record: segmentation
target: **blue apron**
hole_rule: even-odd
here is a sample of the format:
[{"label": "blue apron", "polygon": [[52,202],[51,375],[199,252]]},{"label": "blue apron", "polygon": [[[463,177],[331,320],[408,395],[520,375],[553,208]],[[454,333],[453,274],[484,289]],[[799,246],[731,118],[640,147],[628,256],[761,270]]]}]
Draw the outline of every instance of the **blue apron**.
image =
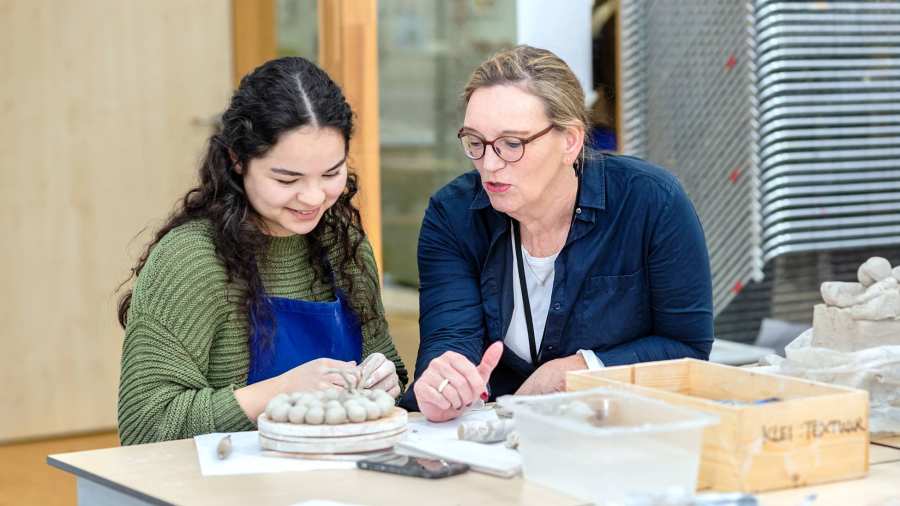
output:
[{"label": "blue apron", "polygon": [[267,297],[275,323],[275,331],[270,345],[264,348],[260,345],[256,331],[250,341],[251,355],[250,368],[247,381],[248,385],[277,376],[299,365],[318,358],[327,358],[360,363],[362,351],[362,335],[358,320],[340,291],[336,289],[336,300],[328,302],[312,302],[276,297]]}]

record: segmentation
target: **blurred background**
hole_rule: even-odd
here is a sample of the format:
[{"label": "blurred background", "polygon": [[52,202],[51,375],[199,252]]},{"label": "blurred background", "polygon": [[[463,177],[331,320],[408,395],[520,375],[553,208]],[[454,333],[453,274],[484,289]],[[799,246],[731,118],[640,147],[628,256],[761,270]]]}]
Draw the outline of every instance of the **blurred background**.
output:
[{"label": "blurred background", "polygon": [[300,55],[317,62],[341,84],[360,119],[350,158],[361,179],[360,207],[383,271],[385,303],[391,330],[406,365],[412,372],[418,344],[416,246],[419,225],[430,194],[472,166],[461,154],[455,134],[463,118],[459,95],[471,71],[494,52],[522,43],[551,49],[565,59],[580,78],[595,125],[590,139],[594,148],[642,156],[671,170],[682,180],[703,222],[712,260],[717,341],[714,360],[744,364],[781,347],[810,324],[821,281],[854,279],[857,265],[872,255],[900,262],[900,6],[897,1],[521,0],[80,0],[0,0],[0,58],[5,70],[0,86],[0,221],[3,230],[0,380],[0,504],[74,504],[74,481],[44,464],[46,454],[116,445],[115,414],[122,331],[115,322],[117,289],[154,231],[193,182],[202,147],[240,77],[270,57]]}]

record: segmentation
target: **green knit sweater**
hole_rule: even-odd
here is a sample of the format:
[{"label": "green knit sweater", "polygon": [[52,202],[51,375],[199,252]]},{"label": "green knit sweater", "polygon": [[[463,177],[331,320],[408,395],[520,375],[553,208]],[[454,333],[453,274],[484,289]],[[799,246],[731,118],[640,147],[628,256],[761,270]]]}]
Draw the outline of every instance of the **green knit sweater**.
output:
[{"label": "green knit sweater", "polygon": [[[248,324],[240,310],[234,285],[229,290],[224,266],[215,254],[210,224],[198,220],[173,229],[153,249],[134,286],[123,347],[118,406],[119,437],[123,445],[186,438],[203,433],[254,430],[255,422],[247,418],[232,392],[246,384],[249,367]],[[260,262],[259,270],[268,295],[312,301],[334,300],[334,291],[330,283],[318,280],[310,287],[315,272],[310,264],[305,236],[272,238],[269,250]],[[379,351],[395,362],[402,386],[407,382],[407,374],[388,333],[376,277],[354,272],[355,293],[350,295],[353,308],[369,300],[366,293],[376,292],[376,317],[363,325],[363,357]],[[373,272],[376,268],[370,244],[364,240],[362,251],[365,266]],[[335,266],[342,253],[335,242],[326,240],[326,252]]]}]

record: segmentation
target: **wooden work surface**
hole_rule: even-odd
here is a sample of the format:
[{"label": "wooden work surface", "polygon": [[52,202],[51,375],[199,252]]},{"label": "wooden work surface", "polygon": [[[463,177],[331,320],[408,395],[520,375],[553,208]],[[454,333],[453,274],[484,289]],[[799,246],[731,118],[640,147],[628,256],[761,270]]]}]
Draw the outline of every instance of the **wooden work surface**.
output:
[{"label": "wooden work surface", "polygon": [[891,447],[895,448],[900,449],[900,436],[895,436],[897,437],[884,438],[873,440],[873,442],[879,445]]},{"label": "wooden work surface", "polygon": [[[291,504],[311,499],[325,499],[370,505],[466,504],[573,505],[585,503],[518,478],[507,480],[472,472],[441,480],[429,480],[356,470],[292,472],[265,474],[203,477],[200,472],[193,440],[180,440],[161,443],[52,455],[47,459],[50,464],[76,475],[151,501],[182,504],[246,505],[249,501],[257,506]],[[900,449],[873,443],[870,453],[871,466],[868,478],[759,494],[760,506],[798,506],[808,496],[816,494],[815,506],[872,505],[881,504],[889,498],[900,497]]]},{"label": "wooden work surface", "polygon": [[803,505],[806,498],[814,495],[817,499],[809,504],[817,506],[864,505],[878,505],[887,504],[886,500],[900,498],[900,448],[895,448],[884,444],[893,440],[875,440],[869,448],[869,458],[870,466],[868,476],[862,479],[838,482],[772,492],[758,495],[760,506],[794,506]]},{"label": "wooden work surface", "polygon": [[873,465],[894,462],[900,462],[900,448],[884,445],[879,441],[874,444],[870,445],[870,454],[869,456],[870,466]]},{"label": "wooden work surface", "polygon": [[48,463],[77,476],[95,481],[149,501],[179,504],[261,506],[294,504],[305,500],[324,499],[358,504],[394,506],[427,504],[431,506],[468,504],[489,505],[578,505],[584,502],[518,478],[504,479],[473,472],[437,480],[429,480],[355,469],[205,477],[201,475],[193,439],[54,455],[48,456]]}]

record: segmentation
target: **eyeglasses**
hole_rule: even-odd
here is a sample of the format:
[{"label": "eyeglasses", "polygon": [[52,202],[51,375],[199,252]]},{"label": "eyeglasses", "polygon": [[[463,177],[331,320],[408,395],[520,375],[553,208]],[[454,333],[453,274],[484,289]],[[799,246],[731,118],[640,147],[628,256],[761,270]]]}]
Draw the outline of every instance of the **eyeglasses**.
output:
[{"label": "eyeglasses", "polygon": [[525,150],[525,145],[535,140],[544,135],[553,129],[555,125],[552,124],[543,130],[527,138],[523,138],[512,136],[504,136],[488,141],[472,133],[465,132],[461,128],[457,135],[461,143],[465,156],[473,160],[480,160],[485,154],[485,147],[489,145],[500,159],[510,163],[519,161],[523,158]]}]

